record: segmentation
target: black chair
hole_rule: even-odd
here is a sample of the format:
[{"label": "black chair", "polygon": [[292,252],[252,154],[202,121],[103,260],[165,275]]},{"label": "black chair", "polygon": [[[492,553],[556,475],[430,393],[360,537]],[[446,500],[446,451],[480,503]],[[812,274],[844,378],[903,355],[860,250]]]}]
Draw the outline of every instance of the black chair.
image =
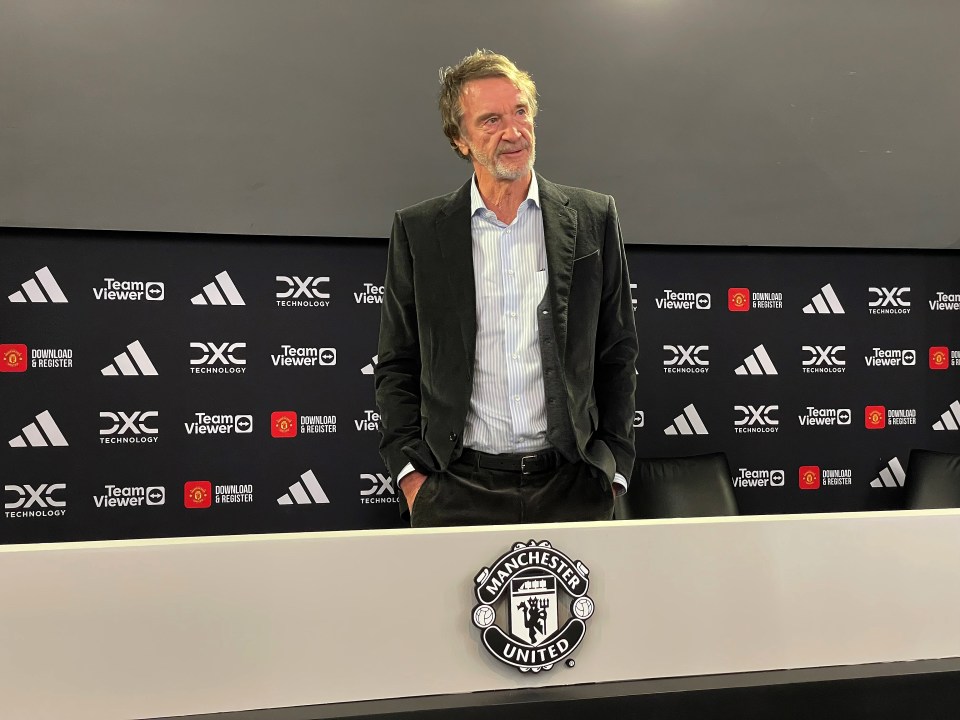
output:
[{"label": "black chair", "polygon": [[947,453],[917,449],[913,449],[910,454],[904,481],[905,509],[919,509],[952,508],[960,507],[960,454]]},{"label": "black chair", "polygon": [[663,458],[638,458],[634,467],[629,492],[617,499],[615,506],[615,519],[667,518],[738,515],[738,510],[733,491],[730,470],[725,454],[721,452],[687,457]]}]

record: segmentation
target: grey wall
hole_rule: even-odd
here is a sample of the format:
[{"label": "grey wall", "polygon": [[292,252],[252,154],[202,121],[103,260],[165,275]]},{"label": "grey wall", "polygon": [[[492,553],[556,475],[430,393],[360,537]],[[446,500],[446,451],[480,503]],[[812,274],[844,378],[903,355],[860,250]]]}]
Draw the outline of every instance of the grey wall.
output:
[{"label": "grey wall", "polygon": [[376,237],[387,235],[393,209],[455,188],[470,171],[444,144],[435,108],[438,69],[480,46],[502,51],[533,72],[542,93],[538,169],[556,181],[614,193],[628,242],[938,247],[957,246],[960,235],[960,40],[960,3],[950,0],[570,0],[454,2],[450,0],[279,0],[0,0],[0,225]]}]

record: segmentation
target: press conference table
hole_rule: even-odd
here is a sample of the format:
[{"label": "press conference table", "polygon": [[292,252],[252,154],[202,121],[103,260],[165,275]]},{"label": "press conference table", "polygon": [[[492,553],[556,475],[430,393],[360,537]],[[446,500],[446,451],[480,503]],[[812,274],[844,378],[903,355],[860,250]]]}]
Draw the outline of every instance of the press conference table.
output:
[{"label": "press conference table", "polygon": [[[0,547],[0,694],[3,718],[107,719],[213,715],[224,720],[309,720],[330,717],[571,717],[598,712],[607,716],[698,717],[827,717],[834,711],[848,717],[938,717],[956,702],[960,663],[960,578],[955,561],[960,544],[960,511],[948,510],[643,521],[429,530],[376,531],[11,546]],[[474,579],[515,545],[543,540],[589,569],[589,595],[596,607],[570,663],[537,673],[520,672],[489,655],[472,620]]]}]

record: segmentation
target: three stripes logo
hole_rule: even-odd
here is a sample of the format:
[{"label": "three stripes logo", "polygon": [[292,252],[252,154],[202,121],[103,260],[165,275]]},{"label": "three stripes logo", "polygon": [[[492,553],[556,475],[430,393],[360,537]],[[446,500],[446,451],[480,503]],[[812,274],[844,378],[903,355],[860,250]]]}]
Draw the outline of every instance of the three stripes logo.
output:
[{"label": "three stripes logo", "polygon": [[300,475],[300,480],[289,486],[289,492],[281,496],[277,501],[279,505],[298,505],[329,504],[329,499],[321,486],[312,470],[308,470]]},{"label": "three stripes logo", "polygon": [[752,354],[744,359],[743,363],[735,369],[735,375],[777,375],[778,373],[769,355],[762,344],[754,348]]},{"label": "three stripes logo", "polygon": [[950,404],[947,411],[943,412],[940,419],[932,425],[934,431],[955,431],[960,430],[960,399]]},{"label": "three stripes logo", "polygon": [[832,287],[829,283],[822,287],[820,292],[813,297],[811,303],[803,307],[803,313],[808,314],[844,314],[845,311]]},{"label": "three stripes logo", "polygon": [[102,369],[101,374],[105,376],[136,376],[141,375],[148,376],[157,376],[158,372],[142,346],[139,339],[127,345],[127,350],[115,356],[112,363]]},{"label": "three stripes logo", "polygon": [[48,267],[45,266],[35,272],[35,278],[31,278],[22,284],[22,290],[14,292],[8,296],[9,302],[20,303],[30,302],[35,303],[45,303],[49,301],[55,303],[68,303],[67,299]]},{"label": "three stripes logo", "polygon": [[897,457],[893,457],[880,472],[878,477],[871,481],[870,486],[874,488],[894,488],[903,486],[905,478],[905,473],[899,460]]},{"label": "three stripes logo", "polygon": [[376,367],[378,363],[378,355],[372,356],[372,362],[366,365],[361,368],[361,373],[365,375],[373,375]]},{"label": "three stripes logo", "polygon": [[216,275],[214,281],[204,286],[202,293],[191,298],[191,303],[195,305],[246,305],[242,297],[227,271],[223,271]]},{"label": "three stripes logo", "polygon": [[35,421],[22,428],[22,434],[15,437],[8,442],[9,446],[13,448],[54,446],[55,447],[65,447],[69,444],[60,430],[49,411],[46,410],[35,416]]},{"label": "three stripes logo", "polygon": [[709,433],[694,405],[690,404],[684,408],[683,413],[674,418],[673,423],[664,429],[664,434],[672,436],[679,435],[707,435]]}]

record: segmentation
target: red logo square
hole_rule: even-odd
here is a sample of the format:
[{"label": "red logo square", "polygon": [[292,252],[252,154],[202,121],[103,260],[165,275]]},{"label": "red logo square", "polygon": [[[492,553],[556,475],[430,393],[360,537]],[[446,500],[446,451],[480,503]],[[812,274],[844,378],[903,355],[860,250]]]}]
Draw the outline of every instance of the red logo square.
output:
[{"label": "red logo square", "polygon": [[184,506],[187,508],[210,508],[212,499],[212,489],[210,481],[187,481],[184,486]]},{"label": "red logo square", "polygon": [[25,372],[27,369],[27,357],[28,355],[27,346],[23,344],[0,344],[0,372]]},{"label": "red logo square", "polygon": [[885,406],[866,406],[865,411],[865,425],[866,429],[883,429],[886,424],[886,411]]},{"label": "red logo square", "polygon": [[949,368],[950,362],[950,353],[949,348],[942,346],[932,346],[929,350],[929,365],[930,369],[939,370],[944,370]]},{"label": "red logo square", "polygon": [[821,471],[819,466],[799,466],[799,488],[802,490],[816,490],[820,488],[821,482]]},{"label": "red logo square", "polygon": [[751,300],[750,290],[747,288],[728,288],[728,309],[733,312],[746,312],[750,310]]},{"label": "red logo square", "polygon": [[294,411],[276,411],[271,414],[271,436],[277,438],[288,438],[297,436],[297,413]]}]

